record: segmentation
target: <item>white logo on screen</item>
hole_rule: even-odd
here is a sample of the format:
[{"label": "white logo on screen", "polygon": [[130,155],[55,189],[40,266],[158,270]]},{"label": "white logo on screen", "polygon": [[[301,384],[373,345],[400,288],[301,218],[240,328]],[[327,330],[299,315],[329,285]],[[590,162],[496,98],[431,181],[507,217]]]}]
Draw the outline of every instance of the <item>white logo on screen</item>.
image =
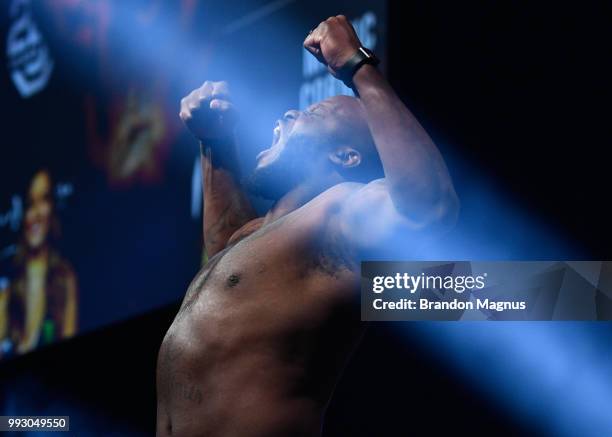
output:
[{"label": "white logo on screen", "polygon": [[54,65],[47,46],[37,26],[32,17],[29,0],[12,0],[10,7],[10,25],[7,37],[6,52],[11,79],[22,98],[28,98],[41,91],[48,84]]}]

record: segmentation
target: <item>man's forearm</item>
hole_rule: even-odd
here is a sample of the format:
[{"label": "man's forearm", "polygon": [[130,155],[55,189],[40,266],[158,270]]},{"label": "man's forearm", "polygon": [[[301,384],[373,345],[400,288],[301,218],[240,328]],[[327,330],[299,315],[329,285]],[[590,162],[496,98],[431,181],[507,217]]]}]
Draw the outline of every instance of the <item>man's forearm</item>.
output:
[{"label": "man's forearm", "polygon": [[239,185],[241,178],[240,166],[234,138],[234,131],[237,119],[236,111],[229,98],[228,83],[205,81],[202,86],[194,90],[181,100],[179,116],[196,138],[200,139],[204,202],[203,229],[207,255],[212,256],[224,248],[232,234],[251,219],[255,217],[255,213],[249,201]]},{"label": "man's forearm", "polygon": [[224,248],[232,234],[249,221],[257,216],[247,197],[240,186],[240,168],[236,151],[234,144],[220,144],[216,142],[201,142],[203,184],[204,190],[204,212],[203,227],[205,244],[208,256],[212,256]]},{"label": "man's forearm", "polygon": [[242,174],[241,168],[239,162],[237,150],[234,139],[220,140],[214,139],[216,140],[200,140],[200,151],[203,159],[207,158],[211,160],[211,164],[214,169],[222,169],[227,171],[238,182],[241,180]]},{"label": "man's forearm", "polygon": [[365,108],[369,127],[372,134],[382,162],[390,195],[398,211],[417,221],[427,221],[441,219],[444,214],[453,214],[457,206],[457,199],[445,164],[436,146],[417,120],[401,101],[381,73],[375,68],[369,65],[365,65],[357,71],[353,79],[355,87]]}]

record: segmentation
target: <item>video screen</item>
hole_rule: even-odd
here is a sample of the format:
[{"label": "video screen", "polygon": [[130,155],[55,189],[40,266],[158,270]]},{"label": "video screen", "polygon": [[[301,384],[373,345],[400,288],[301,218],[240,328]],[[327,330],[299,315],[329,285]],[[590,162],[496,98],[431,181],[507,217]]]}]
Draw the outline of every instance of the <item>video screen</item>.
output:
[{"label": "video screen", "polygon": [[[127,2],[118,0],[10,0],[2,4],[0,14],[1,39],[6,49],[1,52],[0,77],[3,145],[0,149],[0,359],[7,359],[182,299],[193,275],[207,259],[202,237],[202,192],[198,142],[182,126],[178,115],[180,98],[207,79],[229,81],[242,105],[243,130],[237,133],[246,151],[243,166],[249,167],[256,150],[268,143],[273,122],[287,107],[303,107],[328,96],[351,92],[303,52],[302,41],[321,16],[337,13],[324,2],[283,2],[284,12],[300,20],[269,31],[276,12],[268,7],[264,16],[252,17],[248,5],[235,5],[231,11],[219,8],[214,2],[141,0]],[[385,65],[385,6],[373,1],[352,3],[343,9],[367,45],[376,50]],[[275,84],[277,92],[262,94],[257,84],[264,80]],[[249,52],[227,49],[250,46]]]}]

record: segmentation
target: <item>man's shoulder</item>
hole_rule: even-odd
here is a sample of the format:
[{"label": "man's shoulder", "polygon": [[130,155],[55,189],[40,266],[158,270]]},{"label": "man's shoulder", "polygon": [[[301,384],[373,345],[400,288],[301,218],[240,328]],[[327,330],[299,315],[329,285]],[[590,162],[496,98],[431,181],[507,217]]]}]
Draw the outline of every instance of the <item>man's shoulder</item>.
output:
[{"label": "man's shoulder", "polygon": [[264,227],[269,231],[277,228],[285,223],[291,227],[292,236],[296,237],[300,235],[305,236],[322,232],[327,233],[326,229],[331,224],[330,220],[341,210],[343,203],[351,201],[352,195],[371,185],[357,182],[341,182],[326,189],[301,207],[294,211],[271,222],[266,222],[266,217],[259,217],[248,222],[232,234],[228,241],[228,247],[249,236]]},{"label": "man's shoulder", "polygon": [[335,185],[329,188],[320,194],[314,199],[321,198],[333,199],[339,197],[343,199],[346,199],[348,195],[359,192],[363,190],[371,190],[386,189],[386,180],[382,178],[373,180],[367,183],[353,182],[343,182]]},{"label": "man's shoulder", "polygon": [[316,196],[309,202],[303,206],[300,210],[314,209],[321,208],[327,209],[332,208],[334,209],[345,201],[365,186],[364,184],[356,182],[343,182],[330,187]]},{"label": "man's shoulder", "polygon": [[329,188],[318,196],[332,196],[340,194],[344,194],[357,191],[365,186],[365,184],[357,182],[341,182]]},{"label": "man's shoulder", "polygon": [[258,217],[248,222],[236,231],[232,235],[229,239],[227,244],[228,246],[233,244],[250,235],[258,230],[263,226],[264,222],[264,217]]},{"label": "man's shoulder", "polygon": [[376,179],[366,184],[357,182],[344,182],[334,185],[318,195],[302,208],[315,209],[320,209],[326,211],[338,211],[345,206],[356,206],[360,198],[367,197],[371,198],[373,194],[386,192],[386,184],[385,179]]}]

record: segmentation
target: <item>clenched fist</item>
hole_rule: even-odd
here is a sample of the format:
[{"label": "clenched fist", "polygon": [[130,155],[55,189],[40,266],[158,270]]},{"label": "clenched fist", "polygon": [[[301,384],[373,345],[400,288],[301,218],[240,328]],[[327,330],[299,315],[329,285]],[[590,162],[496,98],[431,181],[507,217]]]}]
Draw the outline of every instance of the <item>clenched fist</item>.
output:
[{"label": "clenched fist", "polygon": [[321,62],[327,66],[329,71],[335,76],[338,69],[342,67],[355,53],[361,45],[361,43],[353,27],[346,17],[342,15],[338,15],[327,19],[319,24],[306,38],[303,45],[310,52]]},{"label": "clenched fist", "polygon": [[191,132],[200,140],[204,142],[208,140],[226,140],[232,137],[237,120],[237,114],[234,107],[229,99],[229,91],[227,82],[218,82],[206,81],[201,87],[196,89],[181,100],[181,107],[179,115]]}]

